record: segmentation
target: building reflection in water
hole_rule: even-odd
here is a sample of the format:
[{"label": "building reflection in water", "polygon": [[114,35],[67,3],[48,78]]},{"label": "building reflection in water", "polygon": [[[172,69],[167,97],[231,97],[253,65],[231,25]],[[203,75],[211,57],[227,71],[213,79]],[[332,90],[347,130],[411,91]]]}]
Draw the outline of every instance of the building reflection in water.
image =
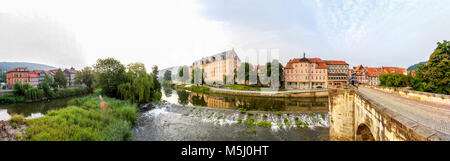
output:
[{"label": "building reflection in water", "polygon": [[328,111],[328,97],[310,98],[279,98],[257,97],[244,97],[228,95],[214,94],[203,94],[178,90],[177,93],[179,98],[178,103],[182,105],[186,105],[190,103],[195,106],[212,107],[218,108],[235,109],[240,108],[248,110],[271,111],[296,111],[300,112],[319,111]]}]

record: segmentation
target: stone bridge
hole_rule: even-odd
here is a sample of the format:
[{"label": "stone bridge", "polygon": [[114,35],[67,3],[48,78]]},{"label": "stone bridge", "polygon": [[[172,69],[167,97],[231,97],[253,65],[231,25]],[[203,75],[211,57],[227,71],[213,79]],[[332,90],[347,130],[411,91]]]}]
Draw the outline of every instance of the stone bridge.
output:
[{"label": "stone bridge", "polygon": [[345,140],[351,141],[356,140],[363,140],[368,141],[372,140],[379,141],[421,141],[450,140],[450,103],[450,96],[403,90],[393,90],[377,89],[365,87],[361,87],[358,89],[353,88],[345,89],[329,89],[329,96],[330,124],[330,140],[340,141]]}]

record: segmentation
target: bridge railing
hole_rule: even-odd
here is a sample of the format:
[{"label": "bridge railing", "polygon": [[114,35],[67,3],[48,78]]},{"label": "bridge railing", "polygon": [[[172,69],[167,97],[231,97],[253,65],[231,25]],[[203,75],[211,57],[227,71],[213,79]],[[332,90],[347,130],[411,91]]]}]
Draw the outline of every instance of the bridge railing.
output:
[{"label": "bridge railing", "polygon": [[403,97],[420,101],[433,103],[445,105],[450,106],[450,95],[432,93],[419,91],[411,90],[406,88],[396,87],[389,87],[375,86],[363,85],[363,87],[365,87],[380,90],[388,93],[397,94]]}]

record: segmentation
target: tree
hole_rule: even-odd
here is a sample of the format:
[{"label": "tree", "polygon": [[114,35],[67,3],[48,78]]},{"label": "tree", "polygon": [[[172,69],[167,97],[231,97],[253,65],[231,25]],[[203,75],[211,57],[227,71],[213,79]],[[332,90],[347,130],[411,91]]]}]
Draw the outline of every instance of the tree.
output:
[{"label": "tree", "polygon": [[431,55],[427,63],[419,65],[418,69],[416,72],[416,76],[418,80],[422,82],[420,85],[413,86],[415,90],[421,90],[423,91],[444,94],[450,94],[450,42],[445,40],[442,43],[440,42],[437,43],[437,47]]},{"label": "tree", "polygon": [[58,87],[61,87],[66,88],[67,84],[67,80],[66,76],[65,76],[63,71],[61,69],[57,69],[59,70],[55,73],[54,80]]},{"label": "tree", "polygon": [[31,84],[27,83],[22,83],[18,82],[20,83],[15,83],[13,87],[13,94],[16,96],[25,96],[25,91],[33,87]]},{"label": "tree", "polygon": [[238,78],[241,79],[245,79],[243,80],[238,80],[240,81],[244,81],[244,84],[247,85],[248,85],[250,76],[250,72],[253,71],[253,68],[251,64],[247,62],[244,62],[243,64],[242,62],[237,72],[238,74]]},{"label": "tree", "polygon": [[107,96],[119,98],[118,91],[118,86],[126,81],[125,78],[125,67],[119,61],[112,58],[107,58],[105,59],[98,59],[96,64],[94,65],[95,77],[95,81],[98,86],[102,87],[103,91],[103,93],[107,95]]},{"label": "tree", "polygon": [[171,80],[172,72],[170,70],[166,70],[168,71],[165,71],[164,76],[164,80],[167,81],[171,81],[172,79]]},{"label": "tree", "polygon": [[44,78],[41,82],[39,86],[40,87],[38,88],[43,90],[45,95],[50,98],[55,96],[55,94],[53,90],[51,90],[51,88],[55,88],[55,84],[57,83],[54,83],[53,79],[50,75],[46,74],[44,77]]},{"label": "tree", "polygon": [[184,83],[189,79],[189,76],[187,71],[190,69],[186,66],[183,66],[179,68],[178,71],[178,78],[179,78],[178,80]]},{"label": "tree", "polygon": [[[197,67],[195,67],[192,71],[191,75],[192,75],[191,79],[191,83],[194,84],[204,84],[205,82],[204,69],[201,69]],[[200,77],[201,79],[202,80],[198,80],[198,78],[196,77]],[[198,82],[199,81],[201,82]]]},{"label": "tree", "polygon": [[405,87],[409,86],[409,82],[410,82],[407,76],[407,75],[393,73],[389,73],[387,74],[381,74],[379,77],[380,82],[380,86],[395,87]]},{"label": "tree", "polygon": [[91,67],[86,67],[76,74],[75,79],[75,84],[83,84],[87,86],[88,88],[92,88],[93,80],[94,82],[94,73]]},{"label": "tree", "polygon": [[[271,62],[267,62],[266,65],[266,71],[265,73],[268,78],[271,78],[271,81],[268,82],[271,83],[272,86],[272,82],[276,82],[278,87],[284,88],[284,71],[283,67],[279,61],[275,59]],[[272,78],[272,68],[273,69],[277,69],[278,66],[278,73],[273,73],[274,74]],[[274,66],[271,65],[273,64]],[[279,79],[274,79],[277,78]]]},{"label": "tree", "polygon": [[126,79],[125,77],[126,82],[121,84],[118,86],[118,90],[122,98],[131,101],[129,102],[140,103],[144,103],[148,102],[152,100],[152,87],[154,86],[153,82],[153,78],[152,75],[147,73],[144,64],[140,63],[132,63],[127,66]]},{"label": "tree", "polygon": [[158,66],[154,65],[152,68],[152,74],[154,86],[152,89],[152,101],[159,101],[162,96],[161,89],[161,85],[159,81],[158,80],[158,72],[159,74]]}]

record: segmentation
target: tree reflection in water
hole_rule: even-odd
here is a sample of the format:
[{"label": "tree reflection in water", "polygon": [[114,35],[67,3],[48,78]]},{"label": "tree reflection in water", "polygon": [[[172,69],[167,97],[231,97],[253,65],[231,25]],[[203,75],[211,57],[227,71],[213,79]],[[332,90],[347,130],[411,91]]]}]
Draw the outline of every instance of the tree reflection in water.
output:
[{"label": "tree reflection in water", "polygon": [[184,90],[177,90],[176,93],[177,91],[178,99],[178,103],[182,105],[187,105],[189,102],[189,92],[188,92]]}]

